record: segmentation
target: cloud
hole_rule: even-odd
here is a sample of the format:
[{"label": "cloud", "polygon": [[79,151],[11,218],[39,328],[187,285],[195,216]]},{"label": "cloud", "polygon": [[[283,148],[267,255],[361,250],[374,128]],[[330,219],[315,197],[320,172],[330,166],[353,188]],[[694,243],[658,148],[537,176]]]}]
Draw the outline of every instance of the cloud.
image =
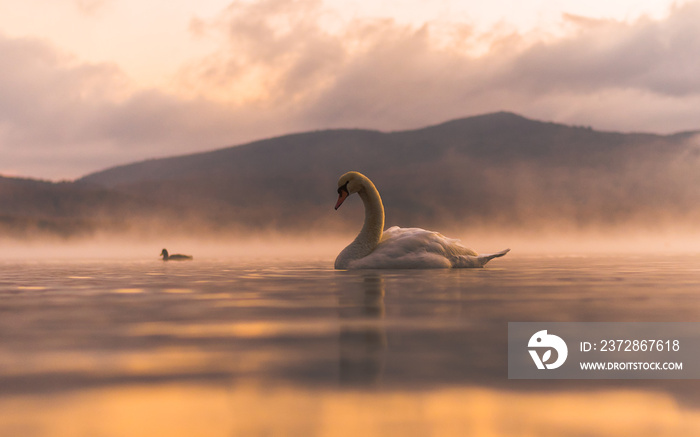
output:
[{"label": "cloud", "polygon": [[183,86],[192,92],[209,98],[249,104],[276,106],[290,102],[300,98],[305,100],[323,85],[325,80],[337,74],[336,68],[343,63],[345,48],[340,36],[330,34],[320,27],[325,15],[320,0],[263,0],[258,2],[235,1],[215,20],[208,25],[199,19],[193,20],[189,29],[196,35],[205,34],[207,26],[226,36],[221,50],[198,62],[192,64],[183,70],[181,78]]},{"label": "cloud", "polygon": [[700,37],[695,24],[700,15],[700,2],[675,10],[667,20],[661,21],[642,19],[632,25],[610,21],[579,27],[579,31],[570,37],[547,44],[538,44],[515,57],[509,66],[510,72],[502,77],[502,81],[516,81],[539,92],[562,89],[586,92],[612,88],[631,88],[650,92],[661,95],[684,96],[700,94],[700,75],[696,74],[700,66],[700,59],[692,54],[700,51]]},{"label": "cloud", "polygon": [[[0,81],[0,173],[9,169],[31,176],[74,177],[112,165],[147,158],[205,150],[290,132],[331,127],[361,127],[388,130],[412,128],[469,115],[507,109],[535,118],[610,130],[670,132],[700,128],[700,34],[694,29],[700,18],[700,1],[673,8],[666,19],[641,18],[631,23],[567,16],[561,18],[569,30],[563,37],[522,34],[501,27],[479,34],[466,22],[431,21],[416,26],[385,19],[346,18],[329,9],[319,0],[236,0],[213,19],[192,18],[189,30],[193,38],[219,39],[219,49],[184,66],[175,76],[176,88],[141,89],[114,63],[85,63],[42,41],[0,36],[0,55],[4,65]],[[78,2],[87,10],[104,2]]]},{"label": "cloud", "polygon": [[71,178],[108,166],[145,158],[212,149],[230,144],[232,140],[260,135],[269,119],[222,103],[193,98],[187,99],[154,89],[140,90],[116,65],[83,63],[44,42],[31,39],[13,39],[0,35],[0,56],[5,62],[0,84],[0,172],[48,178]]},{"label": "cloud", "polygon": [[[252,3],[236,1],[209,26],[227,37],[220,51],[186,70],[189,83],[204,95],[245,103],[286,109],[299,126],[357,126],[390,129],[412,127],[456,117],[503,109],[560,122],[587,124],[606,129],[671,131],[698,128],[700,72],[700,34],[694,29],[700,17],[700,1],[674,8],[668,18],[660,21],[643,17],[632,23],[567,16],[562,18],[571,30],[563,38],[543,38],[536,35],[521,35],[498,28],[487,34],[475,34],[466,23],[430,22],[418,27],[399,24],[392,20],[349,20],[331,29],[323,23],[332,22],[332,14],[317,0],[264,0]],[[483,54],[475,54],[481,44]]]}]

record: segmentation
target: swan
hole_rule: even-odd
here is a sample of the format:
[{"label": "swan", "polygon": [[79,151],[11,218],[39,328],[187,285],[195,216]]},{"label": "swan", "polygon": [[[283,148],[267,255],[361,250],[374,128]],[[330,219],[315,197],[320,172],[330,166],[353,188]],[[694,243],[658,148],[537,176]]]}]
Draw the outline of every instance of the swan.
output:
[{"label": "swan", "polygon": [[192,256],[188,255],[177,254],[169,255],[168,251],[164,248],[161,253],[160,255],[163,257],[163,261],[175,260],[179,261],[184,260],[192,260],[193,258]]},{"label": "swan", "polygon": [[383,204],[379,192],[369,178],[359,172],[351,171],[341,176],[338,182],[338,199],[335,207],[336,211],[351,194],[358,193],[363,202],[365,210],[365,219],[363,227],[353,242],[343,249],[335,260],[335,269],[385,269],[408,268],[414,269],[427,268],[481,268],[491,259],[505,255],[510,249],[491,254],[478,254],[474,251],[461,245],[457,239],[448,238],[439,233],[418,228],[402,228],[395,226],[383,231],[385,217]]}]

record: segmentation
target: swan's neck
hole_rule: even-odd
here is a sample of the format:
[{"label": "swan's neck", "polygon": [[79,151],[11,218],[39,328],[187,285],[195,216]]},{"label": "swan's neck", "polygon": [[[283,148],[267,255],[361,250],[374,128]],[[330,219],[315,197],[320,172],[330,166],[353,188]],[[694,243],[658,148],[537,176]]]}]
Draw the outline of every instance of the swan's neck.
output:
[{"label": "swan's neck", "polygon": [[385,216],[382,201],[378,191],[373,185],[362,189],[358,193],[363,202],[365,210],[365,218],[363,227],[355,240],[365,244],[371,248],[369,251],[373,250],[380,241],[382,237]]},{"label": "swan's neck", "polygon": [[365,217],[364,224],[360,232],[352,243],[345,248],[338,256],[335,263],[335,268],[347,268],[350,261],[362,258],[370,254],[379,243],[382,237],[384,225],[384,210],[381,198],[378,191],[370,181],[366,181],[362,188],[358,193],[363,202],[365,210]]}]

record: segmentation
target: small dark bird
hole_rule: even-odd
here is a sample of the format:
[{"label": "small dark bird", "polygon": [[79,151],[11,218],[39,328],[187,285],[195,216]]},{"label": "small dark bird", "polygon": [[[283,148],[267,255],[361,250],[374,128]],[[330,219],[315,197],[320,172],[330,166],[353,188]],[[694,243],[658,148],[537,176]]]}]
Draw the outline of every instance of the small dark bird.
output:
[{"label": "small dark bird", "polygon": [[163,261],[176,260],[174,261],[192,260],[194,256],[178,254],[169,255],[168,251],[164,248],[161,253],[160,255],[163,257]]}]

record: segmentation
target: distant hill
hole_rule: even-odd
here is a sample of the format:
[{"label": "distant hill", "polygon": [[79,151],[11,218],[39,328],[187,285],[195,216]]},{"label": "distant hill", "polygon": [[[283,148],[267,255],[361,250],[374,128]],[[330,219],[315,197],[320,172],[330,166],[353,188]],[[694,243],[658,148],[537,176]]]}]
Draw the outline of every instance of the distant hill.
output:
[{"label": "distant hill", "polygon": [[[0,180],[0,215],[6,217],[78,219],[92,221],[94,228],[138,228],[145,223],[165,231],[181,232],[323,229],[352,232],[360,228],[361,208],[352,207],[338,213],[332,212],[338,176],[351,169],[366,173],[380,189],[386,208],[388,225],[461,227],[465,224],[528,227],[645,224],[655,226],[694,222],[700,215],[700,136],[692,132],[666,136],[601,132],[586,128],[530,120],[514,114],[503,112],[456,120],[417,130],[386,133],[366,130],[328,130],[287,135],[205,153],[151,160],[107,169],[66,184],[25,181],[7,189],[8,179]],[[22,189],[22,200],[6,201]]]},{"label": "distant hill", "polygon": [[65,238],[79,236],[91,236],[101,232],[121,232],[139,230],[134,228],[137,222],[144,224],[158,220],[158,217],[172,212],[172,208],[146,199],[91,185],[66,182],[56,183],[27,179],[0,177],[0,235],[10,236],[18,238],[29,237],[54,237]]}]

